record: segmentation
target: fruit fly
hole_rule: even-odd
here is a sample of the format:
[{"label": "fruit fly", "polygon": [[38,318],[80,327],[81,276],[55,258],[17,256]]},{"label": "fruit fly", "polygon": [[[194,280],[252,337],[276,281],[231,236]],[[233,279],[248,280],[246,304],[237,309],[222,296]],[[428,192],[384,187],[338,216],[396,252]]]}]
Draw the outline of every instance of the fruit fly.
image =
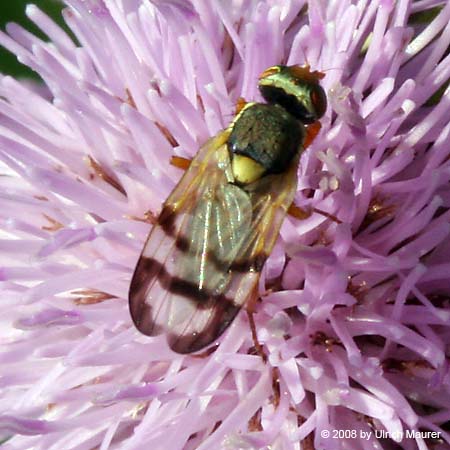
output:
[{"label": "fruit fly", "polygon": [[265,103],[247,103],[240,110],[230,125],[202,146],[177,185],[164,203],[161,211],[148,237],[134,272],[129,291],[129,305],[132,319],[139,331],[151,337],[165,332],[170,347],[176,352],[185,354],[198,351],[216,341],[231,323],[241,308],[255,295],[261,271],[275,243],[284,218],[294,199],[297,187],[297,171],[299,159],[308,139],[308,124],[314,124],[323,116],[327,105],[325,92],[318,82],[324,74],[299,66],[275,66],[267,69],[260,75],[258,86]]}]

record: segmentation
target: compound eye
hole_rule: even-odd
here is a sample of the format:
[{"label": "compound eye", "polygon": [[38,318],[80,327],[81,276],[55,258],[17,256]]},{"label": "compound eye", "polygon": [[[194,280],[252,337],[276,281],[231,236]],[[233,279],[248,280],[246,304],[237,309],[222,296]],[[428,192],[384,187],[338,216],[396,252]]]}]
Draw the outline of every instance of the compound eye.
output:
[{"label": "compound eye", "polygon": [[316,118],[316,120],[320,119],[324,114],[327,108],[327,100],[325,92],[323,88],[318,84],[311,86],[310,98],[312,107],[313,107]]}]

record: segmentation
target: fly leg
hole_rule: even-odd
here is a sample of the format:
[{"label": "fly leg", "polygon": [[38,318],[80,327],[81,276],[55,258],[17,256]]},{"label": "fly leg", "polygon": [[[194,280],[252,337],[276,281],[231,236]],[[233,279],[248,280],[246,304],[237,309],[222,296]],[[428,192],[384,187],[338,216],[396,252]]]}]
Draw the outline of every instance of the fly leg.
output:
[{"label": "fly leg", "polygon": [[170,160],[170,164],[184,171],[186,171],[189,167],[191,163],[192,159],[182,157],[178,156],[172,156]]},{"label": "fly leg", "polygon": [[[258,296],[253,296],[247,305],[246,310],[250,326],[255,351],[262,359],[264,364],[266,364],[268,359],[267,355],[258,339],[257,335],[256,326],[254,319],[254,312]],[[278,407],[280,400],[280,394],[279,371],[277,367],[272,367],[272,382],[273,394],[271,400],[276,409]]]},{"label": "fly leg", "polygon": [[256,326],[253,315],[254,315],[254,311],[249,311],[251,310],[247,309],[247,314],[251,331],[254,347],[254,348],[265,364],[267,361],[267,356],[263,348],[258,339],[257,335]]},{"label": "fly leg", "polygon": [[246,306],[246,310],[248,318],[251,331],[254,348],[265,364],[267,361],[267,355],[264,350],[263,347],[259,341],[257,336],[256,325],[254,319],[254,314],[256,309],[256,305],[259,297],[258,292],[258,286],[254,286],[253,292],[248,301]]},{"label": "fly leg", "polygon": [[305,209],[298,206],[292,203],[288,209],[287,213],[291,216],[299,220],[304,220],[308,218],[313,214],[316,213],[321,215],[341,225],[342,221],[332,214],[317,208],[311,208]]},{"label": "fly leg", "polygon": [[243,109],[246,105],[248,103],[243,97],[239,97],[236,103],[235,115],[237,116]]},{"label": "fly leg", "polygon": [[[325,217],[339,224],[343,222],[332,214],[317,208],[312,208],[304,209],[292,203],[288,209],[287,213],[293,217],[299,220],[304,220],[310,217],[314,213],[320,214]],[[318,120],[306,127],[306,134],[305,139],[303,144],[303,148],[307,148],[314,141],[315,137],[319,134],[321,128],[321,124]]]},{"label": "fly leg", "polygon": [[311,145],[311,144],[319,133],[321,129],[321,124],[318,120],[306,127],[306,135],[303,144],[303,148],[305,149]]}]

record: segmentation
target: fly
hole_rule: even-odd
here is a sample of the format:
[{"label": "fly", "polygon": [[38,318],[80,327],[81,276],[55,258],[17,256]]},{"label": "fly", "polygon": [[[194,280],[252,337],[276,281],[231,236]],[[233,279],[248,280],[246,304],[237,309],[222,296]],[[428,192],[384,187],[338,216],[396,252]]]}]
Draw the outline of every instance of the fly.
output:
[{"label": "fly", "polygon": [[134,272],[129,291],[129,307],[134,324],[144,335],[153,336],[165,333],[170,347],[176,352],[185,354],[198,351],[216,341],[231,323],[239,311],[256,292],[261,271],[276,242],[280,228],[297,190],[297,168],[301,152],[309,142],[311,131],[325,112],[327,106],[326,95],[319,82],[324,75],[307,67],[293,66],[275,66],[267,69],[260,75],[258,87],[266,103],[247,103],[240,110],[230,125],[201,147],[181,179],[167,199],[148,237]]}]

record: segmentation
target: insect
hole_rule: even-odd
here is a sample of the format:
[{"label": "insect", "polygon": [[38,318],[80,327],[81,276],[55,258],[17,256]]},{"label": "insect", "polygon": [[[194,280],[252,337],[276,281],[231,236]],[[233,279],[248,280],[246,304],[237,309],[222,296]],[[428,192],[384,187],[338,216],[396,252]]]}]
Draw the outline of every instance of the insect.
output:
[{"label": "insect", "polygon": [[284,218],[294,199],[297,185],[297,169],[300,155],[308,138],[307,125],[315,123],[323,116],[327,106],[326,95],[319,83],[324,74],[299,66],[274,66],[267,69],[260,75],[258,87],[266,103],[248,103],[243,106],[229,126],[202,146],[177,185],[164,203],[161,211],[148,237],[134,272],[129,291],[130,313],[136,327],[145,335],[153,336],[165,333],[170,347],[176,352],[183,354],[199,351],[215,341],[231,323],[240,309],[255,294],[261,270],[274,245]]}]

